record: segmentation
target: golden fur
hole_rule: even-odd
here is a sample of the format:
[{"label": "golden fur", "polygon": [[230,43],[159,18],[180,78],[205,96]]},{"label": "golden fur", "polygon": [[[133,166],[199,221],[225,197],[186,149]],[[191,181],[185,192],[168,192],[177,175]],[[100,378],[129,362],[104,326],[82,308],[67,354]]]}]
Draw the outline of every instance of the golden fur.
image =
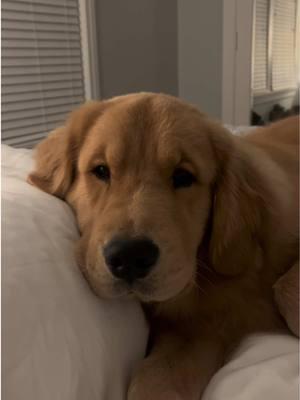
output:
[{"label": "golden fur", "polygon": [[[108,101],[88,103],[72,113],[65,126],[59,128],[37,147],[35,170],[30,174],[29,181],[45,191],[66,200],[71,206],[76,214],[81,235],[77,248],[78,261],[85,276],[96,293],[104,297],[134,296],[144,302],[151,329],[148,355],[134,376],[128,394],[130,400],[179,399],[198,400],[211,376],[225,361],[228,354],[241,338],[250,332],[283,330],[284,324],[273,302],[273,285],[298,259],[298,153],[299,121],[296,116],[241,137],[236,137],[193,107],[170,96],[146,93],[118,97]],[[111,238],[120,233],[134,236],[147,235],[160,247],[160,259],[148,276],[130,286],[112,276],[106,265],[101,251]],[[192,172],[198,181],[191,186],[174,190],[171,184],[172,173],[178,165]],[[99,164],[107,164],[112,172],[109,184],[98,180],[91,171]]]}]

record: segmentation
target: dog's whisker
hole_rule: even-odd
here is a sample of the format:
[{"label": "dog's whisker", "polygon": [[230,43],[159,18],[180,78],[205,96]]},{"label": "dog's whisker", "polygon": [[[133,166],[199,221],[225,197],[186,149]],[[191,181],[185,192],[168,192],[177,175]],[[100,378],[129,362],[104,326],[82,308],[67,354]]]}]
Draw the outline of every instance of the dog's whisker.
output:
[{"label": "dog's whisker", "polygon": [[212,268],[209,267],[205,262],[201,261],[202,262],[198,262],[198,271],[201,271],[203,269],[207,271],[212,275],[217,276],[217,275],[216,271]]},{"label": "dog's whisker", "polygon": [[206,296],[208,295],[208,292],[202,287],[200,283],[195,280],[194,283],[193,281],[195,287],[198,289]]}]

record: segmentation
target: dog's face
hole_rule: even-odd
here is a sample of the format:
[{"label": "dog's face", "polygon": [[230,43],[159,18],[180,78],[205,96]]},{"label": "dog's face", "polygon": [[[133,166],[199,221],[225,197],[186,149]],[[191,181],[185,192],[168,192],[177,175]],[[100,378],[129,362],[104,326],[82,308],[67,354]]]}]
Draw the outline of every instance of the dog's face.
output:
[{"label": "dog's face", "polygon": [[76,212],[82,236],[78,249],[80,263],[86,272],[86,276],[98,293],[111,296],[120,295],[131,291],[144,300],[162,300],[174,296],[193,280],[196,269],[196,253],[203,233],[210,207],[210,186],[216,169],[213,152],[200,117],[186,110],[179,115],[177,105],[164,100],[148,97],[138,97],[110,106],[94,124],[90,130],[82,146],[78,160],[78,173],[67,199]]},{"label": "dog's face", "polygon": [[173,297],[195,282],[197,251],[202,239],[212,205],[212,188],[228,150],[227,134],[192,107],[169,96],[149,94],[122,96],[109,101],[85,105],[71,116],[67,125],[51,135],[38,147],[36,170],[29,177],[30,182],[49,192],[65,199],[75,211],[81,235],[77,248],[78,261],[88,281],[96,293],[105,297],[116,297],[133,294],[143,301],[162,301]]}]

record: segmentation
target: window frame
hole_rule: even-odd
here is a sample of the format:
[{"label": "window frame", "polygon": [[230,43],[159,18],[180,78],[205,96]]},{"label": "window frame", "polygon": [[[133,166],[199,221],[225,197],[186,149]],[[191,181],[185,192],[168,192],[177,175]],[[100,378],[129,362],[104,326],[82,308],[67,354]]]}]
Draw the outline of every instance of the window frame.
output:
[{"label": "window frame", "polygon": [[100,76],[99,59],[99,55],[97,43],[96,5],[96,0],[78,0],[79,4],[80,25],[81,39],[81,47],[85,93],[85,100],[96,100],[101,98]]}]

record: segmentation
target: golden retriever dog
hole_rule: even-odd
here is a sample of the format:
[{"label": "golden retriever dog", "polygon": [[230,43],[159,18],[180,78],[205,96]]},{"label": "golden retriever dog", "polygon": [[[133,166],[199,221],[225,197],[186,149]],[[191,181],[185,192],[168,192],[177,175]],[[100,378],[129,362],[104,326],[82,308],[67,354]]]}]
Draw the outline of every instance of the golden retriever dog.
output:
[{"label": "golden retriever dog", "polygon": [[[41,189],[66,201],[74,209],[81,235],[77,248],[78,264],[95,293],[102,297],[135,297],[143,303],[150,326],[149,346],[146,357],[134,374],[127,393],[130,400],[199,400],[210,378],[226,361],[230,353],[245,335],[253,332],[285,330],[285,324],[280,312],[285,316],[290,327],[297,333],[297,317],[298,225],[298,150],[299,122],[296,116],[241,137],[235,136],[190,105],[173,97],[161,94],[141,93],[117,97],[106,101],[87,103],[71,114],[65,125],[56,130],[37,146],[35,170],[29,175],[29,182]],[[275,297],[282,306],[275,306]]]}]

